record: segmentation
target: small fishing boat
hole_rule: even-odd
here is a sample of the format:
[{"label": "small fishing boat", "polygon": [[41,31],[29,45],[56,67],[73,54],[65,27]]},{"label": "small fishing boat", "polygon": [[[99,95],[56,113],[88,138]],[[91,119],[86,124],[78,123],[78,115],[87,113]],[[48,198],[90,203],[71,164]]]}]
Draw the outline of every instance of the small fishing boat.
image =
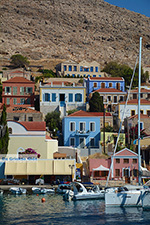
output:
[{"label": "small fishing boat", "polygon": [[33,194],[42,194],[51,193],[55,193],[55,190],[53,189],[49,189],[43,188],[33,187],[32,190]]},{"label": "small fishing boat", "polygon": [[22,194],[26,194],[26,189],[21,188],[19,187],[20,188],[16,187],[12,187],[8,190],[13,194],[19,195]]},{"label": "small fishing boat", "polygon": [[71,190],[65,191],[67,192],[63,195],[63,199],[66,201],[72,200],[76,201],[77,200],[82,200],[99,199],[104,199],[105,197],[105,192],[104,190],[100,190],[98,186],[96,186],[92,189],[91,190],[87,190],[85,186],[81,183],[77,182],[72,182],[71,185]]}]

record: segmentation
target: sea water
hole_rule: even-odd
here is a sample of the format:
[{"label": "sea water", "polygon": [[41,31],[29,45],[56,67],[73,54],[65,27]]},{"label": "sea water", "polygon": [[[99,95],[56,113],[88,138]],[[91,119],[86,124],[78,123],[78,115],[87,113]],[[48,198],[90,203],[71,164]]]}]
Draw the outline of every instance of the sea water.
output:
[{"label": "sea water", "polygon": [[[21,225],[30,224],[42,224],[42,225],[46,224],[57,225],[55,224],[68,225],[99,225],[97,224],[104,225],[102,224],[111,225],[118,225],[122,224],[129,225],[137,225],[135,224],[150,225],[150,211],[145,211],[140,207],[129,207],[125,208],[117,207],[105,207],[105,203],[104,200],[84,200],[73,202],[75,201],[67,202],[63,201],[62,195],[51,194],[43,195],[23,195],[17,196],[4,194],[3,196],[0,196],[0,224],[4,225],[7,224]],[[42,203],[41,199],[43,198],[44,197],[46,201]]]}]

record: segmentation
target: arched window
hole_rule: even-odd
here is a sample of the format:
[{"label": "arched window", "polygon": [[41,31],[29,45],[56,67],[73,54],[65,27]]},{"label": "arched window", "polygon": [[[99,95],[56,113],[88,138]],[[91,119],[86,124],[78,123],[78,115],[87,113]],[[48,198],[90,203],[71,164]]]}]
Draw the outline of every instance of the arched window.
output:
[{"label": "arched window", "polygon": [[12,134],[12,128],[10,127],[8,128],[9,134]]}]

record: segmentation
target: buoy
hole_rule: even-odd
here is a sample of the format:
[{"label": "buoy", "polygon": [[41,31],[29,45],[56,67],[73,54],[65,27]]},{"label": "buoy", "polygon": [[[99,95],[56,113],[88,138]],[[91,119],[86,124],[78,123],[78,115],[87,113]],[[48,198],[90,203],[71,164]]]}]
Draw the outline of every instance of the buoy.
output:
[{"label": "buoy", "polygon": [[38,196],[39,196],[39,194],[35,194]]},{"label": "buoy", "polygon": [[44,202],[46,201],[45,198],[42,198],[41,201]]}]

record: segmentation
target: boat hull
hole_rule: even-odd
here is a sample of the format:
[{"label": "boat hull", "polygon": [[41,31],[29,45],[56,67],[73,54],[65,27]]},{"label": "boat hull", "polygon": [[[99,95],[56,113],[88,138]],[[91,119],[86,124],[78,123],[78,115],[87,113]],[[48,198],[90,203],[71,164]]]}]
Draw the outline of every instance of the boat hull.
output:
[{"label": "boat hull", "polygon": [[150,209],[150,191],[145,191],[145,192],[142,199],[142,205],[143,209]]},{"label": "boat hull", "polygon": [[120,207],[129,206],[142,206],[142,200],[143,192],[141,191],[125,191],[123,192],[119,192],[119,193],[114,192],[106,193],[105,196],[105,205],[108,206],[122,206]]}]

